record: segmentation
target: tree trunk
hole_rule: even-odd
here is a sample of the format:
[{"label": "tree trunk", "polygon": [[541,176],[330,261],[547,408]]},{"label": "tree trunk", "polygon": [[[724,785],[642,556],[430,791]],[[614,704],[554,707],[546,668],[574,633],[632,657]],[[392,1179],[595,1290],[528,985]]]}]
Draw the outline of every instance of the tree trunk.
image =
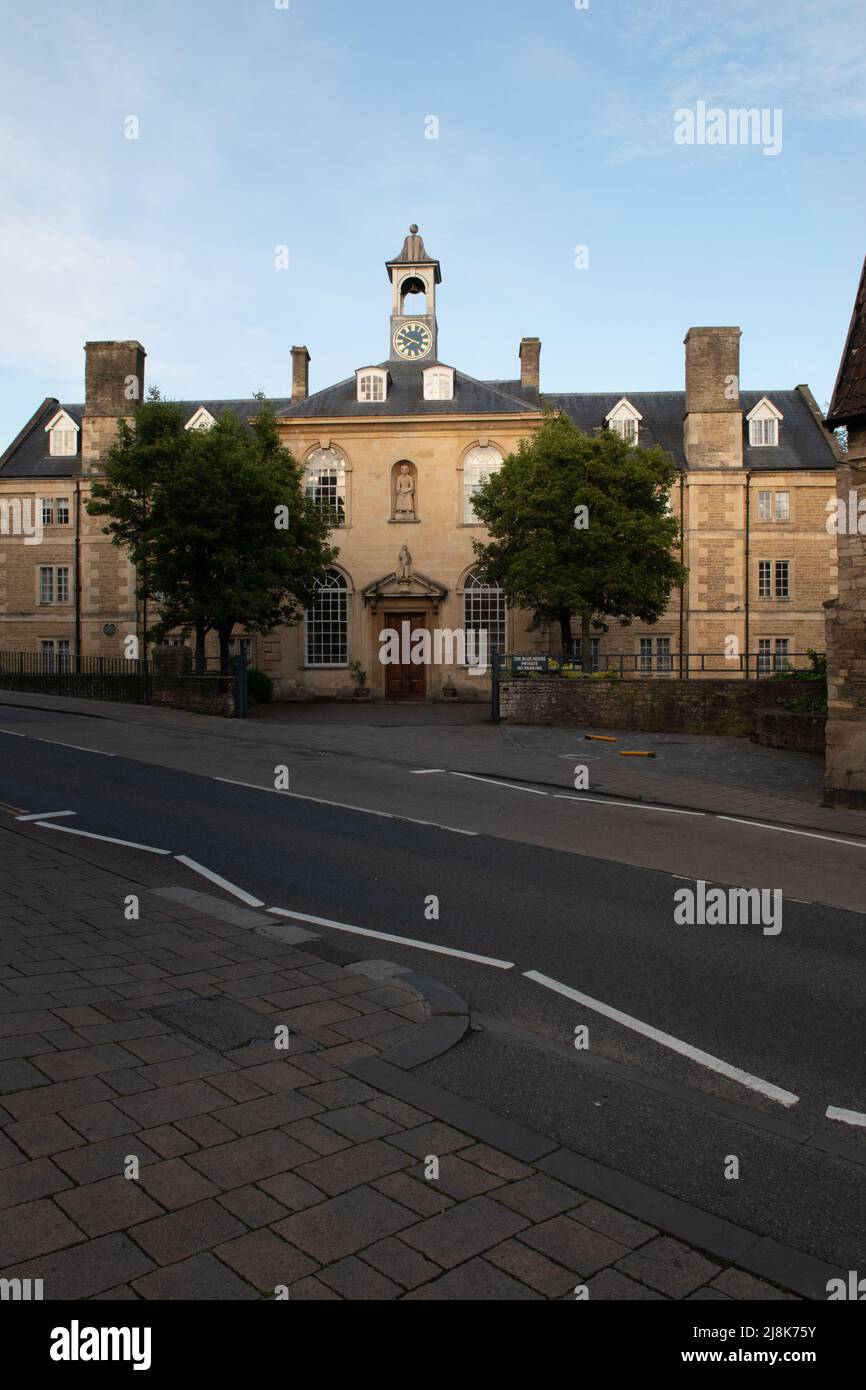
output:
[{"label": "tree trunk", "polygon": [[229,649],[231,632],[234,624],[232,623],[225,626],[220,626],[217,628],[219,641],[220,675],[229,675],[230,660]]},{"label": "tree trunk", "polygon": [[581,668],[583,673],[588,674],[592,673],[591,626],[591,615],[587,612],[581,615]]},{"label": "tree trunk", "polygon": [[205,655],[205,651],[206,625],[203,618],[195,621],[195,671],[197,675],[204,675],[206,670]]},{"label": "tree trunk", "polygon": [[562,606],[559,611],[559,620],[563,660],[567,660],[570,654],[572,641],[571,628],[571,620],[572,616],[571,612]]}]

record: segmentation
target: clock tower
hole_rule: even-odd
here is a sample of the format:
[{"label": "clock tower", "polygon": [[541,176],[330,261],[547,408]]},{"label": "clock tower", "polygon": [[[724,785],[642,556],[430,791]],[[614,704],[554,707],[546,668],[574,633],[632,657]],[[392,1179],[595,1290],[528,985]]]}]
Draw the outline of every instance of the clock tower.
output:
[{"label": "clock tower", "polygon": [[[442,278],[439,262],[428,256],[417,225],[413,224],[399,256],[386,264],[392,288],[389,359],[393,361],[419,362],[426,366],[437,360],[438,342],[438,329],[435,310],[436,288]],[[417,296],[423,296],[423,306],[416,311]]]}]

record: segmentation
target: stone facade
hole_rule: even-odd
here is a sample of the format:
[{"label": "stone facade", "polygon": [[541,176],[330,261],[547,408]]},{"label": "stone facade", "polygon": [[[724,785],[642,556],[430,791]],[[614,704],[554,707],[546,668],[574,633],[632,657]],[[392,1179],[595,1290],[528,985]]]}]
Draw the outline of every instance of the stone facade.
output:
[{"label": "stone facade", "polygon": [[[251,638],[251,661],[273,677],[276,698],[347,697],[353,689],[349,662],[360,661],[373,698],[488,698],[490,681],[456,660],[423,668],[419,679],[396,686],[379,660],[380,632],[397,621],[452,631],[465,628],[474,561],[473,540],[485,537],[465,499],[477,450],[504,457],[539,426],[545,407],[562,408],[587,432],[601,428],[622,392],[601,396],[541,393],[540,339],[521,339],[519,376],[510,381],[480,382],[439,362],[436,296],[442,275],[415,228],[398,257],[387,263],[391,302],[389,358],[371,370],[385,380],[365,397],[354,377],[310,396],[308,348],[292,348],[291,395],[275,404],[282,441],[307,468],[324,454],[340,461],[342,524],[333,532],[346,628],[343,658],[330,664],[312,661],[305,625]],[[836,551],[824,524],[835,487],[833,444],[807,387],[775,394],[782,418],[776,448],[750,448],[746,412],[760,397],[739,390],[739,328],[699,327],[686,335],[685,391],[629,396],[641,418],[638,443],[666,447],[680,468],[669,506],[681,522],[682,557],[690,576],[656,626],[612,624],[599,638],[598,666],[624,653],[634,673],[649,644],[652,669],[677,668],[681,652],[697,676],[702,652],[733,677],[741,673],[739,654],[793,654],[824,646],[824,602],[836,592]],[[61,406],[46,400],[0,460],[0,500],[54,498],[53,523],[45,527],[41,546],[26,546],[20,537],[0,535],[0,648],[39,651],[47,641],[68,641],[70,654],[118,656],[125,636],[142,630],[132,570],[83,505],[122,416],[128,415],[144,390],[144,349],[136,342],[86,344],[85,405],[63,407],[79,432],[75,457],[52,457],[47,450],[46,429]],[[530,613],[509,610],[504,618],[505,642],[513,652],[557,649],[559,636],[533,623]],[[188,402],[190,420],[202,406],[214,417],[226,408],[249,420],[256,401]],[[403,464],[414,484],[414,515],[396,512],[395,486]],[[778,564],[787,565],[787,593],[763,594],[763,576]],[[428,396],[424,372],[450,372],[452,395]],[[46,567],[55,571],[54,598],[41,602],[39,572]],[[410,555],[409,576],[397,577],[404,542]],[[57,589],[56,570],[66,569],[69,584]],[[423,293],[425,310],[412,313],[411,302]]]}]

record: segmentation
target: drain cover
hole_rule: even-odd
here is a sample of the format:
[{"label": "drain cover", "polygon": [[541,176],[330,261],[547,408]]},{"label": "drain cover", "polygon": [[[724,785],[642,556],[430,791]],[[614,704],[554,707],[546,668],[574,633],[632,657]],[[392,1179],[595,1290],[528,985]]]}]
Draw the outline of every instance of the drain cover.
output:
[{"label": "drain cover", "polygon": [[225,999],[204,999],[150,1011],[153,1017],[178,1029],[199,1042],[224,1051],[240,1047],[255,1040],[273,1039],[273,1024],[263,1015],[238,1002]]}]

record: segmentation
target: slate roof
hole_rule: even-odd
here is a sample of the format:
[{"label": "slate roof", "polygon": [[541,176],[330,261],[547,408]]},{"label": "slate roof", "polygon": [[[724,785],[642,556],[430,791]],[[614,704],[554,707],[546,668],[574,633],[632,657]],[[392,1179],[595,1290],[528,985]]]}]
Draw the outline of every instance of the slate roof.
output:
[{"label": "slate roof", "polygon": [[866,424],[866,261],[863,270],[846,343],[841,362],[828,417],[828,423],[833,427],[846,424]]},{"label": "slate roof", "polygon": [[[297,403],[285,399],[271,402],[278,418],[288,420],[314,418],[476,415],[536,416],[542,406],[563,410],[581,429],[590,434],[603,426],[606,415],[624,395],[643,416],[640,428],[640,445],[659,445],[671,455],[680,470],[686,467],[683,443],[684,392],[543,393],[539,395],[514,380],[481,381],[456,371],[453,401],[424,401],[420,364],[378,363],[390,373],[391,381],[386,402],[357,402],[355,375]],[[741,391],[741,406],[744,418],[744,466],[757,472],[836,468],[836,460],[828,433],[819,425],[802,390]],[[80,475],[80,458],[51,458],[44,427],[62,404],[48,397],[0,459],[0,478],[25,477],[37,478],[72,477]],[[745,416],[766,395],[783,412],[779,444],[772,448],[750,447]],[[227,410],[245,421],[258,411],[256,399],[196,400],[179,403],[189,418],[203,405],[215,418]],[[62,406],[80,426],[84,406],[66,403]]]}]

